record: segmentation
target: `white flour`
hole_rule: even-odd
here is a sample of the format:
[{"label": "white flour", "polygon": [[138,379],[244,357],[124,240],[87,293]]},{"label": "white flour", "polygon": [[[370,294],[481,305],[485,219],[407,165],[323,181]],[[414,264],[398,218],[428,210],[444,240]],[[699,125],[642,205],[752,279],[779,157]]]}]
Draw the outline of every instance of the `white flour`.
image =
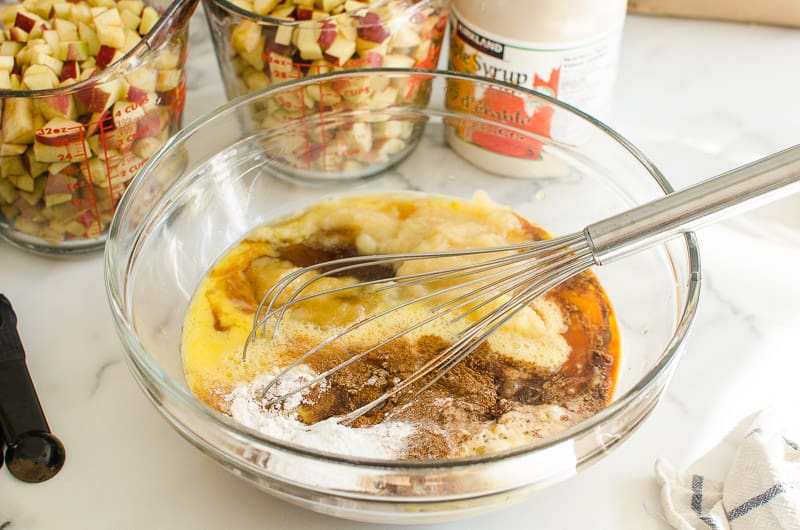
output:
[{"label": "white flour", "polygon": [[348,456],[387,459],[401,458],[407,449],[407,440],[416,430],[410,423],[391,421],[367,427],[355,428],[339,424],[332,418],[308,426],[297,419],[292,410],[302,403],[303,392],[288,397],[284,403],[284,410],[277,406],[266,407],[265,403],[273,396],[284,394],[311,380],[313,375],[294,371],[285,376],[270,390],[266,399],[261,397],[264,386],[272,379],[272,375],[259,376],[249,383],[239,384],[227,397],[230,404],[229,413],[234,420],[265,435],[308,448]]}]

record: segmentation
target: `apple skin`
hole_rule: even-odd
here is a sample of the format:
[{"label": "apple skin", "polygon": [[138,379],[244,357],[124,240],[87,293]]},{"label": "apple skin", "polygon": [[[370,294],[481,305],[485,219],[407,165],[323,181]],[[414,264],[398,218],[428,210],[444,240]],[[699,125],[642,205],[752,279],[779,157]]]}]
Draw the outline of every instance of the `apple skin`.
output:
[{"label": "apple skin", "polygon": [[128,100],[137,104],[142,105],[154,99],[154,95],[150,92],[134,85],[130,85],[128,89],[127,96]]},{"label": "apple skin", "polygon": [[77,61],[65,61],[61,73],[60,80],[63,84],[63,82],[69,79],[78,79],[80,74],[80,70]]},{"label": "apple skin", "polygon": [[36,24],[36,20],[28,16],[21,12],[17,12],[15,17],[14,26],[21,29],[27,33],[31,33]]},{"label": "apple skin", "polygon": [[104,45],[100,45],[99,50],[95,58],[95,62],[99,67],[104,68],[111,64],[114,60],[115,56],[117,52],[117,49],[110,46]]},{"label": "apple skin", "polygon": [[336,39],[338,35],[337,25],[330,21],[324,21],[322,25],[318,42],[322,47],[326,49],[330,47]]},{"label": "apple skin", "polygon": [[14,26],[8,29],[9,35],[9,40],[19,42],[27,42],[29,39],[29,34],[25,31],[18,27]]},{"label": "apple skin", "polygon": [[63,93],[45,97],[40,102],[40,110],[45,119],[50,120],[57,117],[69,120],[74,120],[77,116],[77,110],[73,96],[67,93]]},{"label": "apple skin", "polygon": [[378,15],[373,12],[367,12],[361,19],[357,30],[359,38],[376,43],[381,43],[390,37],[390,34],[383,25]]}]

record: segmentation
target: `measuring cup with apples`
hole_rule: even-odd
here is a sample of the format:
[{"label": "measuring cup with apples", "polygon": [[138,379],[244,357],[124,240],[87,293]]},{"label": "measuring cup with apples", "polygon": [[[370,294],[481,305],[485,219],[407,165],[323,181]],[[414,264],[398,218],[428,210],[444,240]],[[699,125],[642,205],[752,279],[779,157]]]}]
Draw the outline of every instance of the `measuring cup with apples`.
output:
[{"label": "measuring cup with apples", "polygon": [[[438,63],[449,12],[449,0],[203,0],[226,93],[229,98],[303,79],[339,71],[372,68],[435,68]],[[308,180],[358,178],[374,174],[406,154],[414,144],[415,132],[407,120],[377,119],[374,112],[368,120],[356,114],[372,109],[397,109],[424,99],[424,86],[407,85],[408,75],[404,79],[368,78],[302,83],[292,90],[276,92],[276,96],[263,98],[253,114],[242,117],[250,126],[254,120],[265,129],[292,124],[280,153],[268,152],[271,161],[280,161],[287,174]],[[339,134],[354,127],[354,134]]]},{"label": "measuring cup with apples", "polygon": [[127,186],[145,162],[179,127],[185,99],[185,71],[189,20],[198,0],[47,0],[2,1],[0,9],[0,103],[2,107],[2,132],[0,136],[0,235],[13,244],[43,254],[71,254],[101,249],[113,212]]}]

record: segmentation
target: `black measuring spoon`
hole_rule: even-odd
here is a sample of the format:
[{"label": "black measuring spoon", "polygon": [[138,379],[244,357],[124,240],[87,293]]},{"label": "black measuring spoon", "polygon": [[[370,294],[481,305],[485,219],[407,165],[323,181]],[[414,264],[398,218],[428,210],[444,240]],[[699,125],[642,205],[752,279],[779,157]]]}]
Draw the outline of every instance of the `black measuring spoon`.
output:
[{"label": "black measuring spoon", "polygon": [[25,361],[25,352],[17,328],[17,318],[10,302],[4,295],[0,294],[0,440],[4,438],[6,446],[5,462],[8,470],[18,479],[27,482],[41,482],[53,477],[63,466],[65,459],[65,449],[60,440],[51,433]]}]

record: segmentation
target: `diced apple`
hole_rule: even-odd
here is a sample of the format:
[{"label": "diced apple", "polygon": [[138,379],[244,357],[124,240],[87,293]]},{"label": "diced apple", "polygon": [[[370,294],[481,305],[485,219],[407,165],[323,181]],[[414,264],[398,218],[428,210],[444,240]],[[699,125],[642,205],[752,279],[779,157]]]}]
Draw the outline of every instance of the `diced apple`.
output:
[{"label": "diced apple", "polygon": [[254,0],[253,5],[253,11],[260,15],[267,15],[278,5],[280,0]]},{"label": "diced apple", "polygon": [[55,72],[45,65],[35,64],[28,67],[23,76],[22,81],[30,90],[40,90],[51,89],[59,84],[59,80]]},{"label": "diced apple", "polygon": [[14,69],[15,63],[15,58],[12,56],[6,56],[0,55],[0,70],[5,70],[10,73]]},{"label": "diced apple", "polygon": [[71,3],[70,6],[69,19],[73,21],[78,22],[90,23],[93,19],[90,6],[88,4],[81,2],[76,3]]},{"label": "diced apple", "polygon": [[12,90],[11,81],[11,76],[8,70],[0,70],[0,90]]},{"label": "diced apple", "polygon": [[241,53],[256,51],[262,51],[264,44],[264,38],[260,26],[254,22],[246,20],[238,24],[231,34],[231,42],[235,50]]},{"label": "diced apple", "polygon": [[129,12],[137,16],[140,16],[145,6],[141,0],[117,0],[117,6],[121,15],[123,11]]},{"label": "diced apple", "polygon": [[345,11],[348,12],[360,11],[369,7],[369,4],[365,2],[354,0],[345,0]]},{"label": "diced apple", "polygon": [[92,157],[88,163],[88,176],[94,185],[104,187],[108,187],[108,174],[106,162],[97,157]]},{"label": "diced apple", "polygon": [[120,54],[126,54],[135,47],[141,42],[141,38],[138,33],[134,30],[130,29],[126,27],[127,28],[123,28],[125,36],[125,41],[123,45],[119,49]]},{"label": "diced apple", "polygon": [[77,62],[73,60],[64,62],[61,73],[60,79],[62,83],[67,80],[74,79],[72,80],[77,80],[80,75],[80,69]]},{"label": "diced apple", "polygon": [[52,0],[24,0],[22,3],[24,8],[42,18],[49,18],[52,8],[53,4]]},{"label": "diced apple", "polygon": [[404,55],[389,54],[383,57],[383,67],[390,68],[409,68],[413,67],[414,63],[414,58]]},{"label": "diced apple", "polygon": [[123,26],[121,24],[117,26],[107,25],[102,25],[98,24],[96,27],[97,38],[101,46],[104,45],[114,48],[122,48],[125,44],[126,38]]},{"label": "diced apple", "polygon": [[77,109],[74,98],[70,93],[60,93],[42,98],[39,105],[40,111],[45,119],[50,120],[54,118],[60,118],[74,121],[77,117]]},{"label": "diced apple", "polygon": [[78,28],[76,24],[68,20],[60,18],[57,18],[53,23],[53,27],[58,34],[60,41],[79,41]]},{"label": "diced apple", "polygon": [[31,32],[37,24],[36,18],[30,14],[25,13],[21,11],[17,11],[15,19],[14,26],[17,27],[30,34]]},{"label": "diced apple", "polygon": [[274,43],[278,44],[285,47],[288,47],[292,44],[294,29],[292,25],[285,24],[278,27],[275,33],[274,39]]},{"label": "diced apple", "polygon": [[27,175],[18,179],[18,183],[24,178],[26,182],[26,187],[30,187],[28,179],[32,180],[32,190],[23,190],[19,192],[19,197],[32,206],[36,206],[42,198],[44,194],[44,190],[46,183],[46,179],[44,178],[37,179],[31,176]]},{"label": "diced apple", "polygon": [[88,143],[84,137],[82,124],[71,120],[66,120],[59,118],[54,118],[37,131],[33,147],[35,159],[40,162],[46,163],[50,162],[85,161],[91,156],[92,152]]},{"label": "diced apple", "polygon": [[141,14],[141,18],[139,26],[138,31],[140,35],[146,35],[152,28],[156,23],[160,17],[157,11],[151,7],[147,5],[143,10]]},{"label": "diced apple", "polygon": [[56,74],[55,81],[57,86],[62,71],[63,65],[62,61],[47,54],[40,52],[31,57],[31,64],[37,64],[46,66]]},{"label": "diced apple", "polygon": [[146,66],[141,66],[125,74],[125,77],[130,86],[130,89],[137,89],[147,93],[156,91],[157,75],[157,70]]},{"label": "diced apple", "polygon": [[102,84],[96,86],[91,89],[91,98],[88,105],[89,112],[99,113],[111,107],[119,98],[127,93],[127,87],[118,79],[113,79]]},{"label": "diced apple", "polygon": [[[14,175],[12,174],[7,177],[15,186],[19,190],[29,192],[33,192],[35,188],[35,180],[31,175],[27,174]],[[0,160],[4,160],[1,157]]]},{"label": "diced apple", "polygon": [[159,52],[155,59],[154,63],[155,69],[178,69],[181,65],[181,57],[177,52],[169,48],[165,48]]},{"label": "diced apple", "polygon": [[35,159],[35,155],[31,146],[25,151],[25,161],[29,172],[34,178],[48,171],[50,164],[40,162]]},{"label": "diced apple", "polygon": [[92,13],[96,28],[103,26],[122,26],[122,20],[119,11],[116,7],[107,7],[103,8],[93,8]]},{"label": "diced apple", "polygon": [[2,133],[3,143],[12,143],[29,144],[33,142],[34,134],[33,111],[33,101],[29,98],[9,98],[4,101],[4,111],[2,117]]},{"label": "diced apple", "polygon": [[420,37],[413,27],[406,25],[400,25],[395,31],[391,38],[390,45],[389,43],[390,48],[409,48],[417,46],[422,42]]},{"label": "diced apple", "polygon": [[145,111],[140,104],[129,101],[122,100],[115,102],[111,110],[113,122],[116,128],[121,128],[129,124],[134,123],[134,124],[144,117]]},{"label": "diced apple", "polygon": [[90,56],[88,43],[85,41],[60,41],[57,51],[56,56],[60,61],[85,61]]},{"label": "diced apple", "polygon": [[338,61],[337,65],[343,65],[356,53],[356,45],[355,41],[349,40],[340,35],[326,50],[326,55],[334,57]]},{"label": "diced apple", "polygon": [[74,192],[78,186],[78,182],[76,178],[67,176],[61,173],[50,173],[47,177],[44,193],[45,204],[49,208],[61,203],[65,203],[71,200]]},{"label": "diced apple", "polygon": [[336,24],[330,20],[322,21],[322,24],[318,38],[318,42],[323,49],[329,48],[338,37],[338,29]]},{"label": "diced apple", "polygon": [[27,148],[27,144],[12,144],[2,143],[0,146],[0,157],[14,156],[24,154]]},{"label": "diced apple", "polygon": [[156,91],[163,92],[173,90],[177,88],[181,82],[182,76],[181,70],[160,70],[157,74]]},{"label": "diced apple", "polygon": [[274,9],[270,15],[272,17],[277,18],[290,19],[294,19],[293,14],[296,8],[296,6],[291,2],[285,2]]},{"label": "diced apple", "polygon": [[169,115],[159,108],[156,108],[146,112],[145,116],[137,122],[137,127],[136,138],[141,139],[153,137],[160,135],[167,127],[169,120]]},{"label": "diced apple", "polygon": [[81,41],[86,42],[90,56],[95,56],[99,53],[100,45],[96,32],[87,22],[78,22],[78,32]]},{"label": "diced apple", "polygon": [[344,0],[321,0],[321,9],[330,13],[335,10],[339,6],[344,4]]},{"label": "diced apple", "polygon": [[15,26],[7,29],[8,35],[10,40],[18,42],[27,42],[29,39],[29,34],[20,28]]},{"label": "diced apple", "polygon": [[322,50],[318,41],[320,29],[311,24],[303,24],[296,29],[295,35],[296,45],[302,59],[311,60],[321,59],[323,56]]},{"label": "diced apple", "polygon": [[52,12],[53,18],[60,18],[67,19],[71,18],[71,8],[72,4],[65,2],[55,2],[52,7]]},{"label": "diced apple", "polygon": [[299,21],[308,20],[312,20],[314,11],[312,8],[303,6],[298,6],[295,12],[294,18]]},{"label": "diced apple", "polygon": [[121,18],[123,27],[130,30],[137,31],[140,24],[140,19],[139,15],[127,10],[120,10],[120,18]]},{"label": "diced apple", "polygon": [[18,192],[13,184],[7,179],[2,179],[0,182],[0,203],[4,203],[9,204],[13,203],[17,198]]},{"label": "diced apple", "polygon": [[97,66],[101,68],[105,68],[117,60],[121,57],[119,50],[114,47],[109,46],[105,45],[101,45],[97,54],[95,58],[95,62]]},{"label": "diced apple", "polygon": [[8,40],[0,42],[0,56],[16,56],[22,48],[23,44],[19,42],[12,40]]},{"label": "diced apple", "polygon": [[0,177],[8,179],[29,174],[25,167],[23,160],[21,156],[8,156],[4,157],[0,157]]},{"label": "diced apple", "polygon": [[360,19],[357,31],[358,31],[358,37],[365,40],[377,43],[382,43],[392,35],[384,26],[379,16],[373,12],[368,12]]}]

